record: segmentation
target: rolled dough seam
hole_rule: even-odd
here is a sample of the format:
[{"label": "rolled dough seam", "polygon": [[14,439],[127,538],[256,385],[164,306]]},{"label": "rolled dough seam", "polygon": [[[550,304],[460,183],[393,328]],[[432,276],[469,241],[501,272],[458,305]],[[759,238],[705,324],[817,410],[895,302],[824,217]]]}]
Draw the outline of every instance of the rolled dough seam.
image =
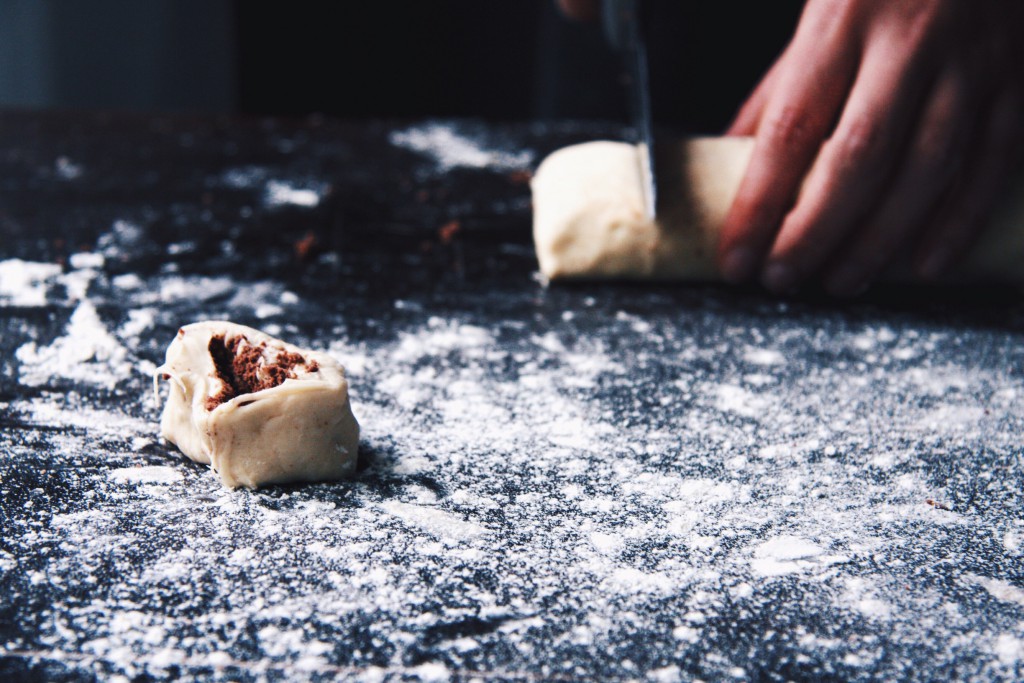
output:
[{"label": "rolled dough seam", "polygon": [[[691,138],[659,146],[659,196],[663,198],[655,222],[644,217],[642,190],[636,147],[624,142],[596,141],[559,149],[543,161],[532,179],[534,240],[541,273],[549,279],[646,279],[692,281],[719,281],[715,257],[720,229],[743,177],[753,149],[753,137]],[[1024,284],[1024,177],[1018,178],[984,235],[949,279]],[[886,273],[886,280],[909,280],[907,272],[894,269]]]}]

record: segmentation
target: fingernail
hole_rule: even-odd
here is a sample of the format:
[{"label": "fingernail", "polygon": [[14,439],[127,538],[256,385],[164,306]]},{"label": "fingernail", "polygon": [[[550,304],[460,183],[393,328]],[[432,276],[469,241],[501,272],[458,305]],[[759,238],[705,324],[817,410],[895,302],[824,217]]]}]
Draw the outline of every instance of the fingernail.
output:
[{"label": "fingernail", "polygon": [[738,247],[728,252],[723,261],[722,275],[725,280],[731,284],[739,284],[748,280],[752,277],[756,264],[756,257],[754,253],[751,249],[744,247]]},{"label": "fingernail", "polygon": [[775,293],[779,294],[792,292],[796,287],[798,280],[798,276],[795,270],[786,264],[778,262],[768,264],[762,274],[762,282],[763,286]]},{"label": "fingernail", "polygon": [[928,253],[921,261],[917,269],[920,276],[926,279],[933,279],[941,275],[947,265],[951,255],[948,250],[941,248],[937,248]]},{"label": "fingernail", "polygon": [[865,276],[862,269],[855,266],[843,266],[827,279],[826,289],[832,296],[843,297],[855,297],[867,290],[869,282]]}]

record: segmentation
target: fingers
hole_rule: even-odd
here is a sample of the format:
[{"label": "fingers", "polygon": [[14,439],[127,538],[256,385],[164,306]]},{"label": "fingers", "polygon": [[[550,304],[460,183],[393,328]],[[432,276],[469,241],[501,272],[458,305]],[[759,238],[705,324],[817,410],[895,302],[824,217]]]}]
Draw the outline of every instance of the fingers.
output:
[{"label": "fingers", "polygon": [[[924,241],[914,263],[920,275],[936,276],[966,251],[986,219],[1004,179],[1024,157],[1024,58],[1011,15],[1024,21],[1024,8],[1010,10],[1002,4],[967,5],[951,2],[809,0],[792,43],[740,109],[727,134],[757,136],[748,169],[723,225],[717,257],[720,272],[727,281],[744,282],[759,268],[763,285],[774,291],[789,291],[810,275],[824,274],[826,287],[834,294],[852,294],[864,288],[892,259],[915,241]],[[983,93],[993,92],[998,81],[1004,91],[985,114]]]},{"label": "fingers", "polygon": [[947,202],[943,204],[934,229],[916,255],[915,268],[918,275],[926,279],[933,279],[942,274],[966,252],[985,226],[995,201],[1008,175],[1019,161],[1024,147],[1020,126],[1024,116],[1024,99],[1019,89],[1012,87],[1004,89],[994,101],[977,147],[971,155],[961,175],[961,181]]},{"label": "fingers", "polygon": [[[755,117],[759,96],[733,129],[749,130],[757,118],[755,147],[746,173],[722,228],[718,253],[719,270],[727,281],[738,283],[751,278],[770,246],[780,223],[793,201],[802,179],[831,127],[846,95],[856,67],[856,55],[852,50],[852,43],[839,35],[821,34],[813,21],[809,27],[803,18],[797,37],[773,72],[770,88],[765,87],[763,110]],[[821,41],[829,42],[829,46],[822,50]]]},{"label": "fingers", "polygon": [[887,190],[881,203],[840,256],[841,260],[825,278],[825,289],[835,296],[852,296],[860,294],[933,213],[942,196],[949,188],[966,155],[969,136],[973,134],[978,113],[972,88],[965,68],[955,68],[946,72],[938,79],[929,96],[900,169]]},{"label": "fingers", "polygon": [[923,76],[920,60],[915,60],[913,49],[896,40],[874,41],[865,54],[855,82],[834,134],[823,147],[803,187],[799,201],[783,222],[762,272],[762,283],[775,293],[789,291],[822,266],[838,246],[871,210],[880,191],[892,175],[903,150],[907,131],[920,106]]}]

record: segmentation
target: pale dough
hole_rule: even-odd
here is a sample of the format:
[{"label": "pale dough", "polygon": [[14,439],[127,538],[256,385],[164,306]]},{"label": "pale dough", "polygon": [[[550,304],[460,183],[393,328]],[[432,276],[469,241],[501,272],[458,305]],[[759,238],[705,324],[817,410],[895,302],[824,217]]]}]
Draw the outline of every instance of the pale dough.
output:
[{"label": "pale dough", "polygon": [[194,461],[211,465],[226,486],[254,488],[265,484],[339,479],[355,469],[360,429],[351,409],[343,366],[327,354],[300,349],[251,328],[223,321],[208,321],[182,327],[167,350],[165,364],[156,370],[156,377],[167,380],[171,389],[161,417],[161,434]]},{"label": "pale dough", "polygon": [[[557,150],[541,163],[532,181],[535,247],[542,274],[551,280],[568,278],[605,279],[717,280],[719,276],[714,260],[720,229],[745,172],[753,147],[753,139],[744,137],[694,138],[658,147],[659,195],[662,199],[656,222],[645,218],[637,147],[627,143],[604,141],[589,142]],[[983,237],[951,278],[1024,283],[1024,182],[1018,180]],[[906,279],[906,272],[892,271],[886,275],[891,279]]]}]

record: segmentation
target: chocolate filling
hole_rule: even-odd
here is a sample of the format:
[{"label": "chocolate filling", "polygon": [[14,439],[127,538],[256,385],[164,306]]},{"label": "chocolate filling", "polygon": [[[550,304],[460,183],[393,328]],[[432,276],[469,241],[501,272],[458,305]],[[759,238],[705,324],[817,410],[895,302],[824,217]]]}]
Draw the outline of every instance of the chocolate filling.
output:
[{"label": "chocolate filling", "polygon": [[[255,346],[243,336],[237,336],[227,341],[224,335],[216,335],[211,338],[208,349],[215,366],[216,376],[222,381],[223,385],[219,392],[206,400],[206,409],[211,410],[235,397],[279,386],[287,379],[296,377],[294,370],[295,366],[304,364],[306,359],[300,354],[282,350],[277,355],[273,362],[265,362],[264,353],[267,346],[265,342]],[[318,365],[313,361],[308,368],[310,372],[318,370]],[[248,342],[242,349],[242,342]]]}]

